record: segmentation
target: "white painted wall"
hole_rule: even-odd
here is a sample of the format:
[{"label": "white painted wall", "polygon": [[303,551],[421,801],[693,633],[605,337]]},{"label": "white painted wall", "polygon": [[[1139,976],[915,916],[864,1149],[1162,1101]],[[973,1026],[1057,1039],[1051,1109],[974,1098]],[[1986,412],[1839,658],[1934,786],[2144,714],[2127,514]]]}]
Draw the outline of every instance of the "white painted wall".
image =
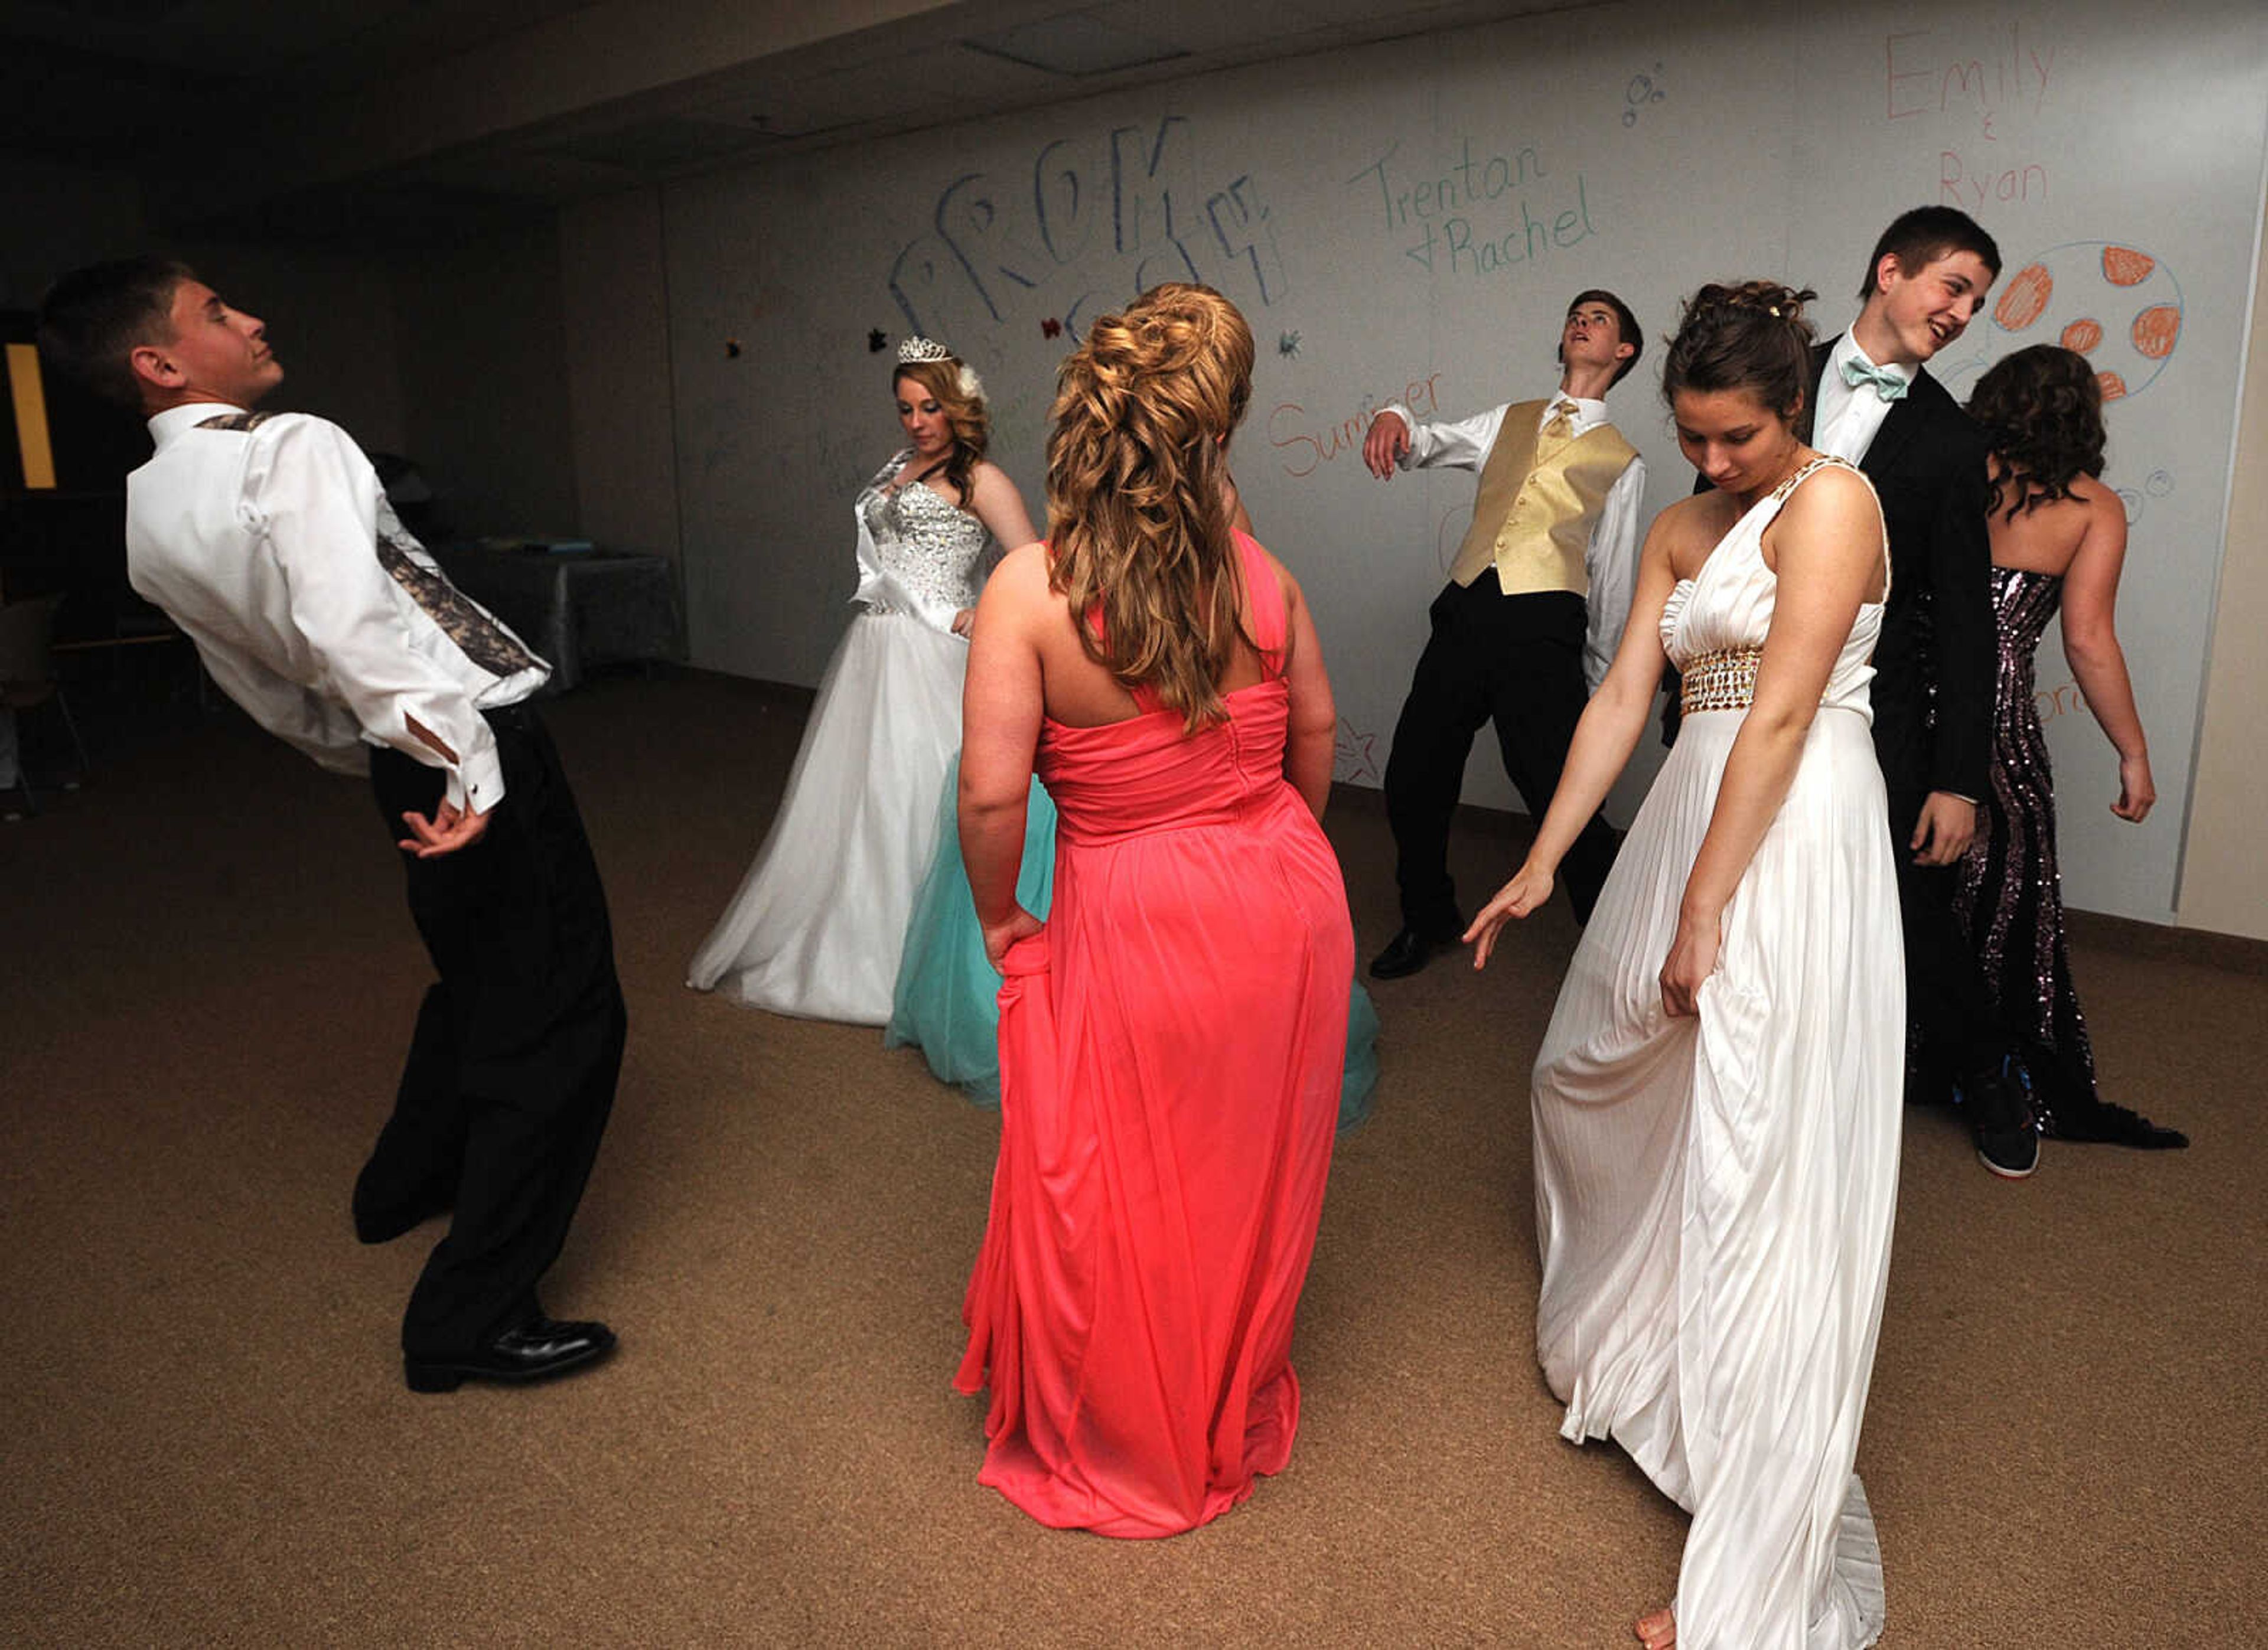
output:
[{"label": "white painted wall", "polygon": [[[1764,32],[1744,9],[1645,2],[1248,69],[718,174],[661,192],[666,269],[658,283],[614,225],[565,225],[568,267],[589,251],[635,312],[662,291],[670,322],[671,384],[641,373],[611,416],[668,409],[675,426],[675,487],[696,662],[786,681],[814,681],[846,617],[851,491],[895,443],[885,364],[865,352],[865,331],[923,326],[966,352],[993,386],[997,452],[1038,513],[1042,421],[1062,339],[1044,335],[1174,269],[1211,280],[1245,306],[1264,346],[1252,417],[1238,445],[1239,474],[1265,541],[1296,565],[1315,599],[1346,715],[1341,777],[1372,783],[1471,487],[1462,479],[1369,481],[1345,437],[1379,401],[1421,384],[1447,414],[1544,389],[1559,309],[1579,286],[1607,284],[1631,298],[1658,349],[1679,295],[1712,276],[1777,274],[1819,285],[1822,323],[1843,324],[1874,232],[1903,206],[1939,197],[1969,205],[2001,239],[2010,277],[2041,264],[2057,291],[2030,327],[2015,300],[1939,364],[1957,394],[1997,355],[2125,297],[2177,306],[2180,340],[2163,358],[2134,357],[2124,312],[2103,320],[2132,393],[2111,408],[2111,482],[2128,494],[2135,544],[2121,617],[2167,803],[2138,831],[2090,805],[2115,767],[2091,719],[2072,710],[2053,645],[2040,664],[2066,811],[2067,896],[2079,907],[2171,920],[2193,746],[2206,711],[2206,757],[2268,711],[2268,675],[2223,665],[2258,652],[2258,622],[2233,619],[2250,584],[2223,574],[2224,518],[2268,116],[2268,18],[2238,0],[2201,0],[2169,21],[2100,0],[2034,22],[1948,4],[1814,6]],[[2209,792],[2190,875],[2225,867],[2209,920],[2185,893],[2183,919],[2244,932],[2268,930],[2268,879],[2230,855]],[[1618,419],[1648,458],[1653,509],[1690,484],[1649,387],[1636,376],[1614,395]],[[638,328],[578,304],[569,320],[575,352],[622,353]],[[2148,254],[2148,280],[2123,289],[2102,276],[2106,244]],[[1469,774],[1468,799],[1503,804],[1510,796],[1485,741]]]}]

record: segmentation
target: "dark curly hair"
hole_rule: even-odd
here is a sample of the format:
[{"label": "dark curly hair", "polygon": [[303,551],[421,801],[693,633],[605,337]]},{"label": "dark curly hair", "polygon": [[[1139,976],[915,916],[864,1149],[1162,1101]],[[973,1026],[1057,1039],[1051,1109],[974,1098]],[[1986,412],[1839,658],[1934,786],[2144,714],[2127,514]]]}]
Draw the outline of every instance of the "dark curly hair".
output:
[{"label": "dark curly hair", "polygon": [[1804,409],[1811,379],[1810,355],[1816,332],[1803,314],[1803,306],[1815,298],[1817,292],[1764,280],[1705,284],[1685,303],[1663,367],[1662,391],[1666,401],[1685,390],[1706,393],[1746,389],[1782,417],[1794,421]]},{"label": "dark curly hair", "polygon": [[2035,345],[2017,351],[1998,362],[1976,383],[1967,409],[1984,433],[1991,456],[1992,492],[1988,514],[2014,518],[2047,502],[2070,497],[2072,480],[2080,474],[2099,478],[2104,468],[2105,432],[2100,383],[2083,356],[2057,345]]}]

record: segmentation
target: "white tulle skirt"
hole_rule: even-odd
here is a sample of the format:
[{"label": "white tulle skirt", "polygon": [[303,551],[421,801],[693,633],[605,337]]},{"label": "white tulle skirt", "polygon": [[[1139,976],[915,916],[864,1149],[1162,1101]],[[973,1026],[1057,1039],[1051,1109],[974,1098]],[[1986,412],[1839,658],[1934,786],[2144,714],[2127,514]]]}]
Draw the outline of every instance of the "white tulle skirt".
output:
[{"label": "white tulle skirt", "polygon": [[1814,721],[1793,784],[1726,912],[1719,967],[1700,991],[1697,1018],[1667,1018],[1658,986],[1686,880],[1707,827],[1741,711],[1690,715],[1625,843],[1570,969],[1535,1067],[1533,1113],[1538,1226],[1543,1271],[1537,1323],[1539,1356],[1572,1440],[1612,1437],[1692,1518],[1675,1596],[1679,1642],[1687,1650],[1848,1650],[1875,1642],[1884,1617],[1879,1547],[1854,1465],[1886,1284],[1897,1175],[1904,1020],[1902,940],[1882,784],[1863,715],[1823,709]]},{"label": "white tulle skirt", "polygon": [[939,791],[959,747],[961,697],[968,648],[963,640],[905,612],[868,612],[855,619],[826,669],[779,810],[746,878],[689,965],[688,983],[777,1013],[879,1027],[888,1020],[909,915],[937,842]]}]

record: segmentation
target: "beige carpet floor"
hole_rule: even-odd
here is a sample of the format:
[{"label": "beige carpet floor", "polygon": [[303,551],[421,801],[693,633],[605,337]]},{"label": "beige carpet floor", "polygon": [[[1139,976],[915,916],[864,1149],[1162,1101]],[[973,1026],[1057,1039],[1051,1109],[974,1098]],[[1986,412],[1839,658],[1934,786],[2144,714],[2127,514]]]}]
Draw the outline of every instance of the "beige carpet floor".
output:
[{"label": "beige carpet floor", "polygon": [[[1045,1531],[977,1484],[980,1405],[952,1392],[961,1291],[981,1232],[997,1124],[865,1030],[774,1019],[684,990],[681,965],[740,877],[783,784],[804,702],[747,684],[683,675],[601,679],[550,710],[611,888],[632,1035],[613,1126],[548,1305],[613,1321],[623,1343],[609,1366],[537,1390],[409,1395],[394,1357],[398,1308],[437,1226],[380,1249],[356,1246],[346,1213],[350,1182],[384,1112],[426,967],[401,903],[398,870],[364,789],[326,776],[223,711],[100,748],[91,782],[0,836],[0,1309],[15,1348],[0,1396],[0,1640],[11,1645],[1622,1645],[1632,1616],[1671,1594],[1683,1521],[1615,1450],[1565,1444],[1531,1356],[1535,1294],[1525,1076],[1575,930],[1559,910],[1532,922],[1484,976],[1449,962],[1377,990],[1385,1072],[1372,1122],[1341,1141],[1296,1347],[1307,1407],[1291,1467],[1213,1527],[1160,1543]],[[2263,1109],[2268,976],[2096,942],[2076,961],[2109,1090],[2196,1138],[2186,1153],[2054,1146],[2025,1184],[1988,1179],[1950,1116],[1909,1115],[1895,1259],[1860,1463],[1882,1531],[1893,1646],[2250,1645],[2268,1631]],[[1374,796],[1344,794],[1332,818],[1366,956],[1394,927],[1388,843]],[[1510,867],[1517,821],[1471,815],[1454,847],[1469,895]]]}]

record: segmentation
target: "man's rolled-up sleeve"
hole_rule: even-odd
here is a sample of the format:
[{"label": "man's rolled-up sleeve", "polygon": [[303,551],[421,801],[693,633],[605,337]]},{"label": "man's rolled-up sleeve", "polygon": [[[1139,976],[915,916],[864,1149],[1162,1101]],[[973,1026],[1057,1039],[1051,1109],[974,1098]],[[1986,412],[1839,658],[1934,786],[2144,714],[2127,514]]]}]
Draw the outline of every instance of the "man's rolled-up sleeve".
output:
[{"label": "man's rolled-up sleeve", "polygon": [[[320,419],[296,418],[274,433],[269,463],[249,479],[250,502],[289,588],[291,619],[317,661],[321,680],[307,683],[344,702],[366,734],[446,775],[446,799],[460,810],[486,812],[504,798],[504,777],[493,735],[463,685],[415,645],[404,621],[400,587],[377,557],[379,482],[369,462],[344,431]],[[410,728],[412,720],[454,753],[454,762]]]}]

